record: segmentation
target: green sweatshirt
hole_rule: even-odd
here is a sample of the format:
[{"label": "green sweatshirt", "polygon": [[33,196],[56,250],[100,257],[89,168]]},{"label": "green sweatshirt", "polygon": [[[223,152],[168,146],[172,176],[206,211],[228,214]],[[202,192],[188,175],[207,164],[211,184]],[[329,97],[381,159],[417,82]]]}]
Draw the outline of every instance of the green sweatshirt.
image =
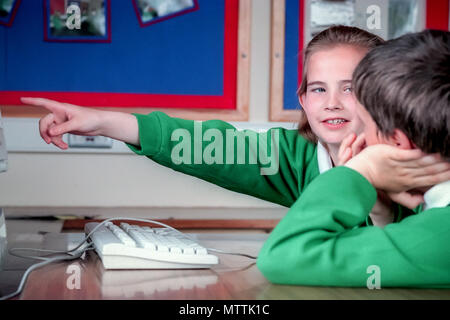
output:
[{"label": "green sweatshirt", "polygon": [[450,288],[450,207],[430,209],[381,228],[372,226],[361,226],[375,203],[377,195],[372,185],[359,173],[346,167],[336,167],[322,174],[312,182],[273,231],[259,254],[257,266],[270,281],[282,284],[364,287],[378,282],[381,287],[415,287]]},{"label": "green sweatshirt", "polygon": [[[132,151],[140,155],[144,155],[160,164],[173,169],[205,180],[230,190],[249,195],[288,207],[292,205],[306,186],[319,174],[316,145],[306,140],[298,134],[298,130],[289,130],[281,128],[274,128],[265,133],[259,133],[249,130],[245,130],[240,132],[227,122],[219,120],[212,120],[200,122],[170,117],[162,112],[153,112],[148,115],[135,114],[138,122],[140,143],[140,147],[128,145]],[[272,157],[278,169],[268,170],[270,174],[262,174],[260,170],[269,168],[268,160],[260,156],[261,152]],[[215,159],[211,159],[210,151],[215,143]],[[270,137],[274,139],[278,137],[278,142],[271,144]],[[186,146],[183,153],[179,152],[182,146]],[[212,160],[217,160],[211,164],[205,163]],[[245,160],[240,158],[245,152]],[[185,160],[177,165],[181,158]],[[215,139],[210,138],[215,135]]]},{"label": "green sweatshirt", "polygon": [[[267,278],[275,283],[320,285],[365,286],[370,274],[366,273],[367,268],[373,265],[381,267],[381,286],[437,286],[450,283],[448,240],[448,226],[445,240],[442,232],[449,224],[434,216],[429,217],[428,212],[416,216],[409,210],[401,207],[395,213],[397,223],[389,225],[383,229],[366,225],[367,217],[376,199],[376,192],[368,182],[354,171],[341,167],[330,170],[316,179],[319,175],[316,145],[307,141],[294,130],[275,128],[264,134],[246,130],[239,132],[227,122],[214,120],[200,122],[170,117],[161,112],[153,112],[148,115],[135,114],[139,127],[140,147],[128,145],[136,154],[144,155],[160,164],[237,192],[250,195],[291,208],[287,215],[273,231],[258,258],[257,265]],[[261,170],[268,167],[267,159],[259,156],[262,149],[267,156],[276,154],[278,170],[273,170],[268,174],[262,174]],[[239,163],[239,158],[243,147],[245,151],[245,159]],[[270,143],[268,137],[278,137],[275,146]],[[423,239],[440,242],[428,247],[429,243]],[[434,256],[421,257],[424,252]],[[432,259],[431,267],[424,265]],[[398,228],[400,232],[389,232]]]}]

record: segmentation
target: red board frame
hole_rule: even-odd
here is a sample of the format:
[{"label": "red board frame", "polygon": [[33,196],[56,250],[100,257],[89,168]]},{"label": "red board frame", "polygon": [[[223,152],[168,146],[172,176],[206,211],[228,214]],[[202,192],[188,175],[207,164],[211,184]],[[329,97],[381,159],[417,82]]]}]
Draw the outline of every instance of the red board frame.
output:
[{"label": "red board frame", "polygon": [[426,7],[426,28],[428,29],[449,30],[449,18],[450,0],[427,0]]}]

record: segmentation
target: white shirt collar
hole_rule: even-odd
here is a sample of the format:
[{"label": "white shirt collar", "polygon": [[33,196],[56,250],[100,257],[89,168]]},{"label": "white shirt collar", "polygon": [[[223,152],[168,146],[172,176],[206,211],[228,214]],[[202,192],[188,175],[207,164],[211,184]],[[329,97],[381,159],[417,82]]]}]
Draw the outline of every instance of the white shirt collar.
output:
[{"label": "white shirt collar", "polygon": [[330,169],[333,168],[333,167],[330,154],[328,152],[323,145],[319,142],[318,143],[317,150],[317,154],[319,170],[320,174],[321,174]]},{"label": "white shirt collar", "polygon": [[444,207],[450,204],[450,179],[448,181],[435,185],[424,194],[424,198],[425,202],[424,211],[432,208],[440,207]]}]

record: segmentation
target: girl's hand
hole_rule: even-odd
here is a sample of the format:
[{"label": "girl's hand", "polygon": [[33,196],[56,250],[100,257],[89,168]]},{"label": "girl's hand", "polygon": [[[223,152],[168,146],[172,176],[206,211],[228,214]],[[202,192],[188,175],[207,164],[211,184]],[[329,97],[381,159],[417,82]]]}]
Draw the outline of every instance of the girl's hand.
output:
[{"label": "girl's hand", "polygon": [[100,111],[59,102],[41,98],[21,98],[22,102],[29,105],[40,106],[45,108],[51,112],[39,120],[39,130],[41,136],[47,144],[52,143],[56,146],[62,149],[67,149],[68,146],[62,139],[63,134],[67,133],[71,133],[79,135],[92,136],[101,134],[100,124],[101,124],[99,113]]},{"label": "girl's hand", "polygon": [[365,145],[365,138],[364,133],[358,136],[354,133],[352,133],[344,139],[341,143],[338,153],[338,161],[337,166],[344,165],[353,157],[360,153],[364,149]]},{"label": "girl's hand", "polygon": [[62,149],[67,149],[68,145],[62,140],[62,135],[66,133],[88,136],[102,135],[117,140],[137,146],[140,146],[139,130],[137,120],[135,116],[129,113],[97,110],[59,102],[41,98],[21,98],[22,102],[29,105],[40,106],[45,108],[51,112],[42,118],[39,123],[40,136],[48,143],[52,143],[56,146]]},{"label": "girl's hand", "polygon": [[417,207],[420,204],[424,202],[424,198],[423,193],[412,192],[405,191],[403,192],[394,193],[392,192],[387,193],[388,197],[393,201],[402,205],[408,208],[413,209]]}]

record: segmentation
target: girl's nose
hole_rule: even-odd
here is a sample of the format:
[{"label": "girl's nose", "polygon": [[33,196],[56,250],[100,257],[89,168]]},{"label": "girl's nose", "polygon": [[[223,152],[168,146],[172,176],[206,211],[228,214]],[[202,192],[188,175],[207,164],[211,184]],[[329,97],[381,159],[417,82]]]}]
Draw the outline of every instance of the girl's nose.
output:
[{"label": "girl's nose", "polygon": [[325,109],[328,110],[333,110],[331,111],[339,110],[343,108],[340,99],[334,94],[332,94],[327,102]]},{"label": "girl's nose", "polygon": [[329,105],[325,108],[328,110],[341,110],[342,108],[343,107],[339,104],[332,104],[334,105]]}]

